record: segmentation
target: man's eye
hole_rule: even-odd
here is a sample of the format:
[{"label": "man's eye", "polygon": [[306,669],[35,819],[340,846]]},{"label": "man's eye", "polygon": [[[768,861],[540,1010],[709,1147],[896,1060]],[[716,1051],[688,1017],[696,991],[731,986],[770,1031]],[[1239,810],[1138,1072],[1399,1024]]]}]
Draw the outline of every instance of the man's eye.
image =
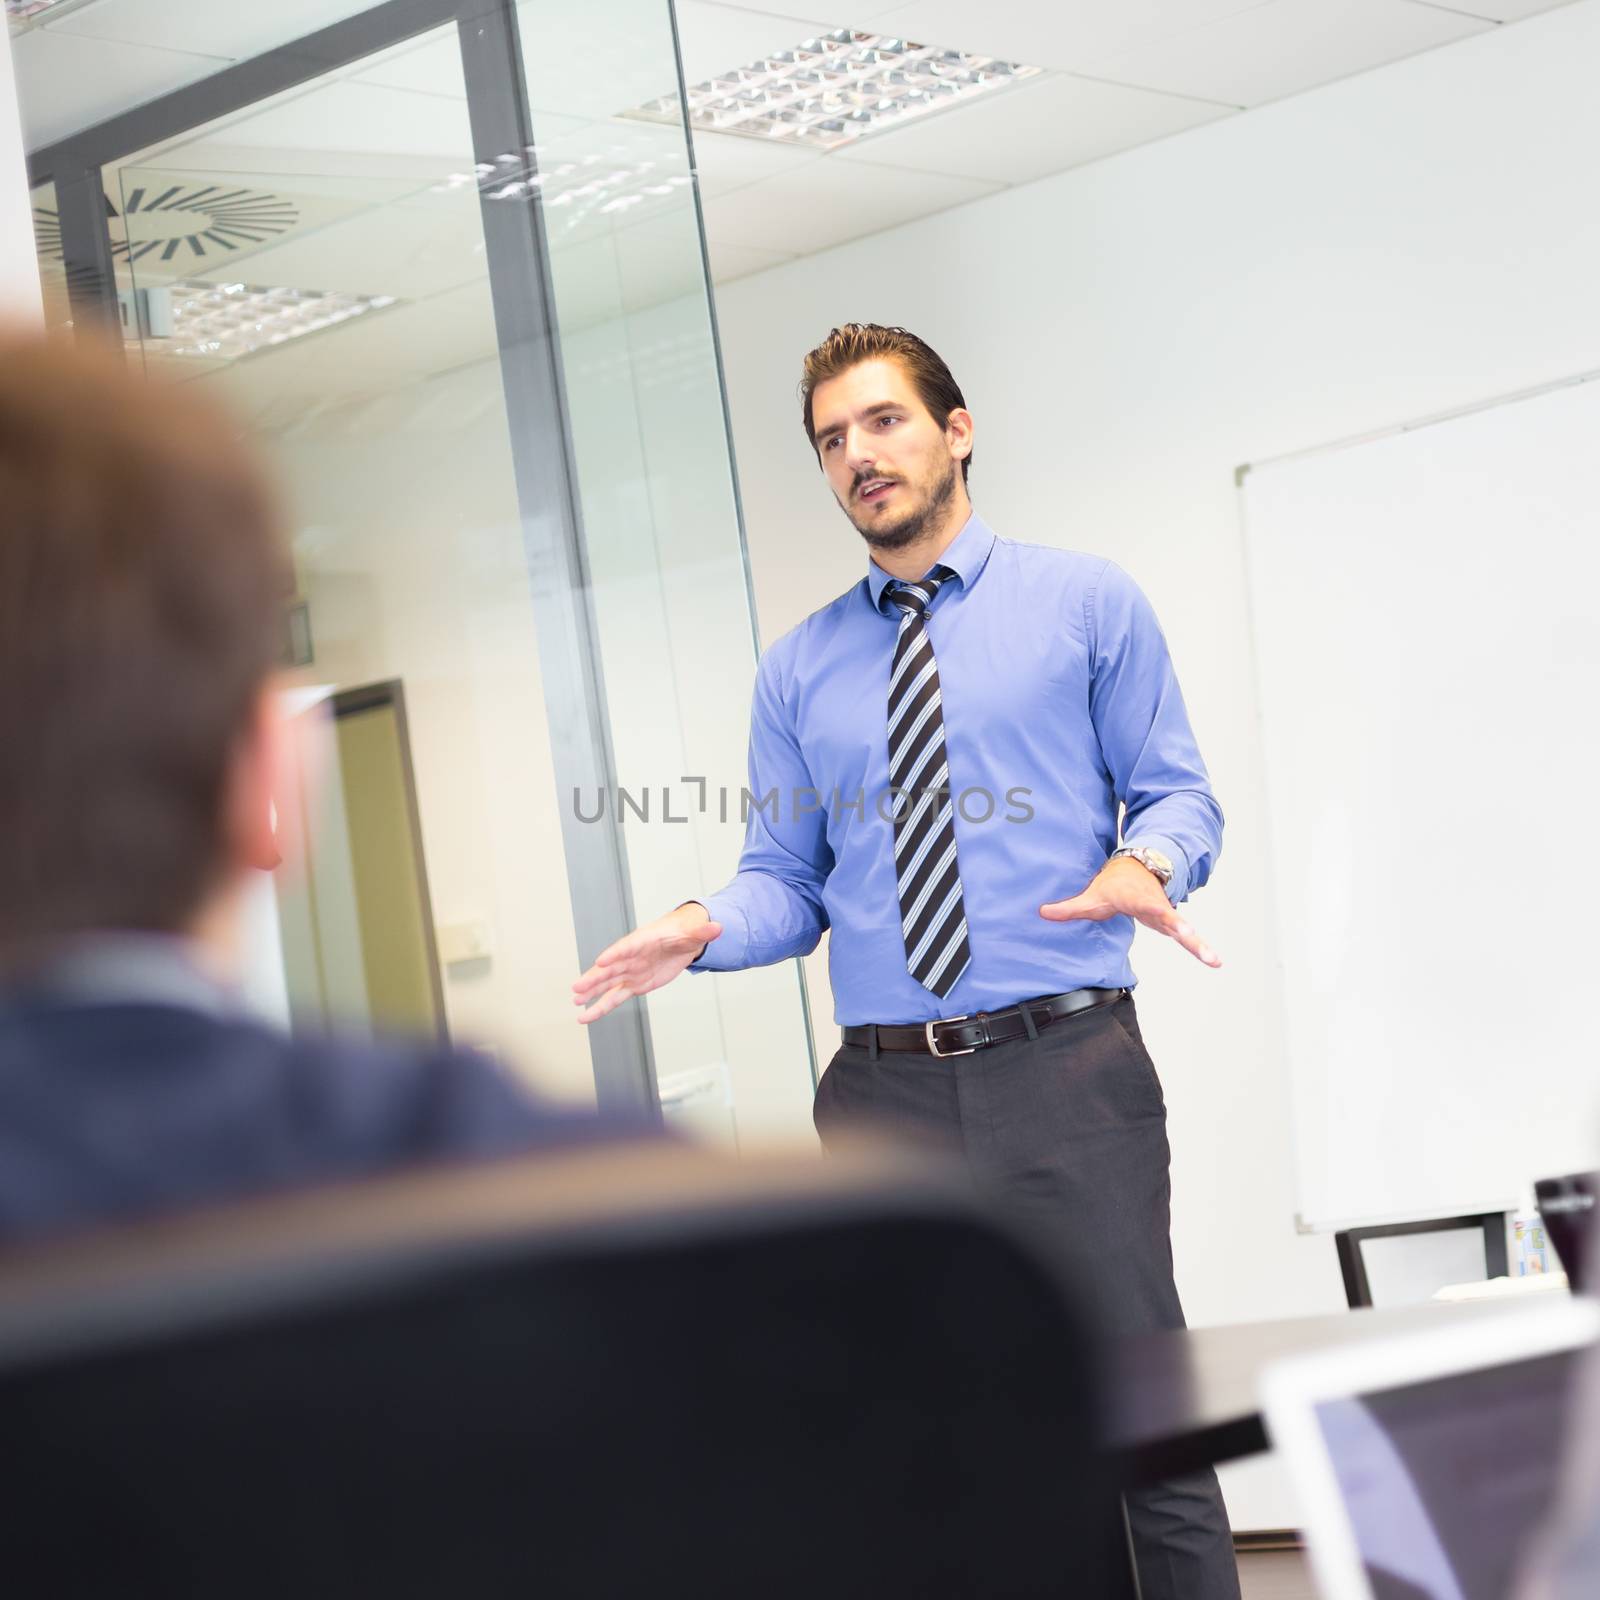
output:
[{"label": "man's eye", "polygon": [[824,448],[830,450],[834,448],[839,442],[839,436],[832,436],[825,441]]},{"label": "man's eye", "polygon": [[879,419],[882,424],[886,425],[897,422],[902,419],[893,415],[885,415]]}]

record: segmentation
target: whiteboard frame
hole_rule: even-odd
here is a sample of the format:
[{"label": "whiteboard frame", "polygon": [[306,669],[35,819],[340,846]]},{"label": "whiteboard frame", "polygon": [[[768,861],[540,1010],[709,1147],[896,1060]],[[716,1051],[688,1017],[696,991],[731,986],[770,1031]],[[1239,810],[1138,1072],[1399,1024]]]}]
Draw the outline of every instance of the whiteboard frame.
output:
[{"label": "whiteboard frame", "polygon": [[1422,417],[1324,443],[1242,464],[1234,470],[1235,487],[1242,492],[1248,474],[1263,469],[1334,452],[1401,435],[1482,412],[1512,405],[1600,379],[1600,369],[1592,369],[1579,374],[1495,396]]}]

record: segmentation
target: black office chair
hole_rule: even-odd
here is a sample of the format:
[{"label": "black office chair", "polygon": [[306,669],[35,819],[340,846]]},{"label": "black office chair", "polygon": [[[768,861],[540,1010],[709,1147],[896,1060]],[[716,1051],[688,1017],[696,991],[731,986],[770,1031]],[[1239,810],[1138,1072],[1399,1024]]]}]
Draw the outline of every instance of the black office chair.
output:
[{"label": "black office chair", "polygon": [[[1416,1235],[1466,1230],[1480,1232],[1482,1236],[1483,1269],[1481,1274],[1485,1279],[1505,1275],[1508,1271],[1504,1212],[1489,1212],[1423,1221],[1372,1226],[1342,1230],[1334,1236],[1348,1304],[1352,1309],[1372,1306],[1374,1302],[1368,1264],[1363,1253],[1364,1247],[1373,1241]],[[1449,1276],[1430,1286],[1430,1290],[1443,1287]]]},{"label": "black office chair", "polygon": [[0,1262],[0,1475],[7,1588],[20,1595],[362,1595],[443,1597],[673,1595],[752,1597],[1122,1595],[1129,1584],[1114,1488],[1095,1452],[1098,1360],[1082,1316],[1045,1259],[935,1172],[866,1158],[743,1166],[680,1150],[633,1148],[374,1184],[159,1225]]}]

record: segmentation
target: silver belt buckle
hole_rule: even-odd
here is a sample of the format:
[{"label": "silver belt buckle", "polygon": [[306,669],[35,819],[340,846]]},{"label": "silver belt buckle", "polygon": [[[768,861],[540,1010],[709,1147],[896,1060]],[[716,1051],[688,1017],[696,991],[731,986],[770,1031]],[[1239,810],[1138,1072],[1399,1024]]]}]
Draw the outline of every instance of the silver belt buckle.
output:
[{"label": "silver belt buckle", "polygon": [[929,1052],[935,1057],[941,1059],[959,1055],[975,1053],[977,1046],[947,1051],[943,1051],[939,1048],[933,1032],[935,1027],[948,1023],[956,1023],[970,1018],[971,1014],[963,1014],[958,1017],[927,1022],[924,1026],[926,1040]]}]

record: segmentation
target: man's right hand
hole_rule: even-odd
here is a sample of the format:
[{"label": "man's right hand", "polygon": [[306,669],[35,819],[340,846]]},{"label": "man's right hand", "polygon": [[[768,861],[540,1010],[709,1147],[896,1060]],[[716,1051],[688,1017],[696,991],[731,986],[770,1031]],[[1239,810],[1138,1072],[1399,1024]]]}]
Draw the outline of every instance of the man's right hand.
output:
[{"label": "man's right hand", "polygon": [[723,929],[698,902],[691,902],[629,933],[609,946],[573,985],[574,1003],[581,1008],[576,1019],[584,1025],[603,1017],[627,999],[653,991],[672,981],[699,957],[705,945],[719,937]]}]

